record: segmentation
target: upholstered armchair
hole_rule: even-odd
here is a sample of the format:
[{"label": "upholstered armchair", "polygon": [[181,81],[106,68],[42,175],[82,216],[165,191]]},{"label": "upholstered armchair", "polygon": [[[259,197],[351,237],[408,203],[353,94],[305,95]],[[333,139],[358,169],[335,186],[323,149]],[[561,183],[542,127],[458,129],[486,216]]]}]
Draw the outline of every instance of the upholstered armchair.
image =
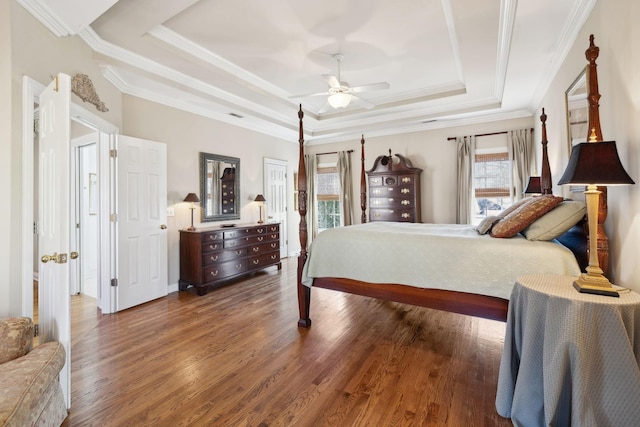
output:
[{"label": "upholstered armchair", "polygon": [[49,342],[33,347],[34,325],[29,317],[0,319],[0,426],[59,426],[67,416],[67,412],[58,376],[65,362],[65,350],[59,342]]}]

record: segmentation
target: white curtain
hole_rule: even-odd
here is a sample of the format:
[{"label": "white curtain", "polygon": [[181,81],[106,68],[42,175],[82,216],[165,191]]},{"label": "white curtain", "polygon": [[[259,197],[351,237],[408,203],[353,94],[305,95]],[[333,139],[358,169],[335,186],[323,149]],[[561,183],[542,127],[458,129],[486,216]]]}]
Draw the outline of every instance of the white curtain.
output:
[{"label": "white curtain", "polygon": [[316,208],[317,204],[315,178],[317,170],[316,155],[314,154],[305,154],[306,175],[307,181],[307,212],[306,217],[308,234],[307,243],[307,249],[311,244],[311,243],[318,233]]},{"label": "white curtain", "polygon": [[465,136],[456,138],[457,144],[457,174],[458,178],[457,195],[457,200],[456,223],[461,224],[468,224],[472,223],[473,207],[472,203],[474,199],[473,194],[473,172],[476,140],[476,136]]},{"label": "white curtain", "polygon": [[533,150],[532,133],[532,129],[522,129],[508,132],[508,147],[509,157],[512,163],[513,190],[515,193],[513,196],[514,200],[520,200],[524,195],[524,191],[528,183],[529,177],[536,174],[535,169],[535,158]]},{"label": "white curtain", "polygon": [[353,191],[351,167],[351,159],[348,151],[339,151],[338,154],[337,168],[340,181],[340,203],[342,212],[341,219],[342,226],[345,226],[353,224],[353,208],[352,197]]}]

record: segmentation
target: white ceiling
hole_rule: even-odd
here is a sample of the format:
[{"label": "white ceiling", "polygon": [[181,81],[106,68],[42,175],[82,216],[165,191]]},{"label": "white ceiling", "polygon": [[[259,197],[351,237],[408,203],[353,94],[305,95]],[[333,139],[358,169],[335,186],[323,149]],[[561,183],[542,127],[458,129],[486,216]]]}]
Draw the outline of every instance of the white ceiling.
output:
[{"label": "white ceiling", "polygon": [[[78,35],[93,49],[107,79],[122,92],[296,142],[298,125],[296,112],[300,103],[305,113],[305,139],[316,144],[366,136],[384,135],[496,120],[531,116],[597,0],[270,0],[17,0],[57,36]],[[367,110],[356,98],[346,109],[324,111],[326,96],[291,98],[299,94],[323,92],[329,88],[325,75],[337,75],[336,53],[342,54],[341,79],[354,86],[387,81],[391,88],[359,94],[376,106]]]}]

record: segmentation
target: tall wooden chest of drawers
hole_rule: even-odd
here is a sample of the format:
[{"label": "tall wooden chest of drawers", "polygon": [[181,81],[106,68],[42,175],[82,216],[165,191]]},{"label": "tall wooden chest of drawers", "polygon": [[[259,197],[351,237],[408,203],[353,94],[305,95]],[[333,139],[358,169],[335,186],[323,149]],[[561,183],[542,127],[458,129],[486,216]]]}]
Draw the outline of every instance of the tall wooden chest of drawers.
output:
[{"label": "tall wooden chest of drawers", "polygon": [[420,176],[423,169],[413,167],[410,161],[401,155],[395,154],[398,160],[394,160],[389,149],[389,154],[377,157],[371,170],[367,171],[369,190],[369,221],[421,222]]},{"label": "tall wooden chest of drawers", "polygon": [[276,265],[279,271],[281,267],[280,252],[280,224],[269,224],[208,228],[198,229],[194,231],[180,230],[180,269],[179,290],[186,290],[189,285],[196,287],[198,295],[206,295],[208,287],[218,285],[230,279]]}]

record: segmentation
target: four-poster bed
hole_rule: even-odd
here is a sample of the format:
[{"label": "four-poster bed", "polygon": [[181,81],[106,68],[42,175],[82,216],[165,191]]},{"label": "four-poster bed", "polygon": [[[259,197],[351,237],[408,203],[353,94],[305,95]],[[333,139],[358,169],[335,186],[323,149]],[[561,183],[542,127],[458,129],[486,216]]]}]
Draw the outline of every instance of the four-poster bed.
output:
[{"label": "four-poster bed", "polygon": [[[527,267],[540,271],[577,275],[580,269],[576,260],[563,245],[553,242],[529,241],[523,238],[501,239],[480,235],[469,226],[424,224],[372,223],[325,231],[314,243],[313,254],[324,253],[331,258],[317,258],[316,267],[321,272],[324,266],[340,269],[341,273],[333,275],[315,275],[310,278],[307,263],[311,264],[307,250],[307,226],[306,222],[307,196],[306,170],[304,162],[303,113],[301,107],[298,113],[300,126],[299,131],[300,154],[298,178],[301,253],[298,260],[298,278],[299,326],[308,327],[311,323],[309,316],[311,286],[324,288],[398,302],[498,320],[506,319],[509,290],[503,285],[512,286],[517,275],[532,272]],[[453,289],[429,286],[429,278],[440,279],[438,267],[445,271],[456,270],[456,265],[459,269],[474,268],[492,275],[480,293],[465,284],[472,282],[475,271],[465,271],[453,280]],[[551,194],[551,176],[547,152],[546,117],[543,110],[542,119],[542,132],[543,160],[541,184],[544,197],[555,198]],[[509,258],[512,252],[523,253],[522,259],[501,267],[506,271],[501,275],[499,271],[483,268],[483,263],[492,262],[491,257]],[[435,239],[441,243],[431,243],[431,248],[419,250],[431,256],[420,263],[420,254],[404,248],[412,239],[421,244],[421,234],[426,234],[426,240]],[[366,222],[366,195],[363,136],[361,143],[361,197],[362,223]],[[367,266],[392,263],[397,268],[396,260],[390,259],[397,251],[405,254],[401,262],[407,262],[407,268],[374,270]],[[357,280],[348,270],[359,263],[375,280]],[[572,232],[578,243],[577,251],[585,250],[579,227],[574,227]],[[405,273],[408,268],[417,278],[406,277],[397,281],[390,274]],[[484,250],[471,253],[466,245],[475,245],[475,241],[482,241]],[[330,232],[342,239],[340,243],[319,239]],[[463,256],[456,264],[441,265],[457,255]],[[379,253],[382,248],[382,259],[374,259],[371,251]],[[443,250],[437,250],[434,244],[442,245]],[[376,242],[382,240],[386,243],[376,246]],[[478,263],[466,263],[478,258]],[[395,228],[389,233],[387,227]]]}]

